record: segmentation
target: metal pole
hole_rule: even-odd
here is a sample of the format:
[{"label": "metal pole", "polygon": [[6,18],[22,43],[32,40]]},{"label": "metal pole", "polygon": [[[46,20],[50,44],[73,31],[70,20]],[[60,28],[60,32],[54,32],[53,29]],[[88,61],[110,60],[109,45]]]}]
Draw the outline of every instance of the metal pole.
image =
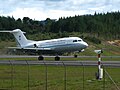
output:
[{"label": "metal pole", "polygon": [[98,55],[98,71],[96,75],[96,79],[100,80],[101,79],[103,78],[103,69],[101,67],[101,59],[100,54],[104,52],[101,50],[95,50],[95,53],[99,54]]},{"label": "metal pole", "polygon": [[101,58],[99,53],[98,56],[98,69],[101,69]]},{"label": "metal pole", "polygon": [[85,79],[84,74],[85,76],[84,72],[85,74],[84,70],[85,72],[84,68],[85,68],[83,63],[81,62],[83,69],[83,90],[84,90],[84,77]]},{"label": "metal pole", "polygon": [[27,67],[28,71],[27,74],[28,72],[28,90],[30,90],[29,85],[29,78],[30,80],[29,75],[29,65],[27,61],[26,61],[28,68]]},{"label": "metal pole", "polygon": [[46,76],[45,74],[46,83],[45,90],[47,90],[47,78],[48,80],[47,76],[47,72],[48,72],[46,63],[43,61],[43,62],[45,66],[45,72]]},{"label": "metal pole", "polygon": [[9,60],[11,67],[11,90],[13,90],[13,65],[11,61]]},{"label": "metal pole", "polygon": [[63,61],[62,61],[64,68],[64,90],[66,90],[66,67]]},{"label": "metal pole", "polygon": [[105,90],[105,68],[102,62],[101,63],[101,64],[103,68],[103,90]]},{"label": "metal pole", "polygon": [[101,65],[101,58],[99,53],[98,56],[98,79],[100,79],[100,75]]},{"label": "metal pole", "polygon": [[105,90],[105,69],[103,65],[103,80],[104,78],[103,90]]}]

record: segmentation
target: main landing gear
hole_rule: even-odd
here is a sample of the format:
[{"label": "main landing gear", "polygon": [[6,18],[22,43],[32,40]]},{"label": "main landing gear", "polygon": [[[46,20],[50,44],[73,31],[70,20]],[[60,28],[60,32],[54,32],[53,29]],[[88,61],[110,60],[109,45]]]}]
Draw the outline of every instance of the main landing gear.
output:
[{"label": "main landing gear", "polygon": [[41,54],[38,58],[39,61],[44,60],[44,58]]},{"label": "main landing gear", "polygon": [[[39,62],[40,61],[44,60],[44,58],[41,54],[38,58]],[[55,55],[55,61],[59,61],[60,59],[61,58],[57,55],[56,57]]]},{"label": "main landing gear", "polygon": [[79,56],[75,54],[74,57],[75,58],[77,58]]},{"label": "main landing gear", "polygon": [[74,51],[74,58],[77,58],[80,51],[76,51],[75,53]]},{"label": "main landing gear", "polygon": [[55,57],[55,61],[59,61],[60,59],[60,57],[58,55]]}]

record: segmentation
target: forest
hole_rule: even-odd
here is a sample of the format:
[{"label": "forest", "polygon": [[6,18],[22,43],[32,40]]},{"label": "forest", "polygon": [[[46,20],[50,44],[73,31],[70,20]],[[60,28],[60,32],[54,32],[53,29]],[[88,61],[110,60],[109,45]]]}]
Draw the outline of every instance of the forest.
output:
[{"label": "forest", "polygon": [[[95,12],[94,15],[89,15],[91,14],[85,15],[76,15],[72,17],[62,17],[57,20],[55,20],[48,18],[46,20],[42,21],[37,20],[33,20],[28,17],[24,17],[23,19],[18,18],[17,21],[14,17],[6,16],[8,17],[2,16],[0,16],[0,29],[1,31],[6,30],[20,29],[23,31],[27,32],[27,34],[30,39],[37,40],[47,39],[64,37],[71,36],[77,36],[94,42],[99,41],[96,43],[100,43],[99,40],[107,40],[120,39],[120,12],[118,11],[116,12],[98,13]],[[9,34],[5,35],[7,34],[0,33],[0,41],[3,40],[13,40],[13,36]]]}]

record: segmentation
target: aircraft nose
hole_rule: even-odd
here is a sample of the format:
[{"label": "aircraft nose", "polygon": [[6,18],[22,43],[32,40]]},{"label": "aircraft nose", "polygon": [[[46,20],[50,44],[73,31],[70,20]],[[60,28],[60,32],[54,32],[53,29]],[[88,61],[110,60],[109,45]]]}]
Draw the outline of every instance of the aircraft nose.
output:
[{"label": "aircraft nose", "polygon": [[86,49],[88,46],[88,45],[85,41],[83,44],[85,47]]}]

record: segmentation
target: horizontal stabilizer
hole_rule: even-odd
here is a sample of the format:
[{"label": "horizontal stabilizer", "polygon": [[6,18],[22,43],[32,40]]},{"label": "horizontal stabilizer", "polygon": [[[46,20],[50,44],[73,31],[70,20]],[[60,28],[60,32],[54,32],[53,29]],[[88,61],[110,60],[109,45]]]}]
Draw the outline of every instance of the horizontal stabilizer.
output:
[{"label": "horizontal stabilizer", "polygon": [[0,31],[1,32],[5,32],[12,33],[14,31]]},{"label": "horizontal stabilizer", "polygon": [[[15,30],[12,30],[14,31],[0,31],[0,32],[9,33],[14,33],[19,31]],[[23,32],[21,33],[27,33],[25,32],[21,31]]]},{"label": "horizontal stabilizer", "polygon": [[6,47],[9,49],[23,49],[20,47]]}]

